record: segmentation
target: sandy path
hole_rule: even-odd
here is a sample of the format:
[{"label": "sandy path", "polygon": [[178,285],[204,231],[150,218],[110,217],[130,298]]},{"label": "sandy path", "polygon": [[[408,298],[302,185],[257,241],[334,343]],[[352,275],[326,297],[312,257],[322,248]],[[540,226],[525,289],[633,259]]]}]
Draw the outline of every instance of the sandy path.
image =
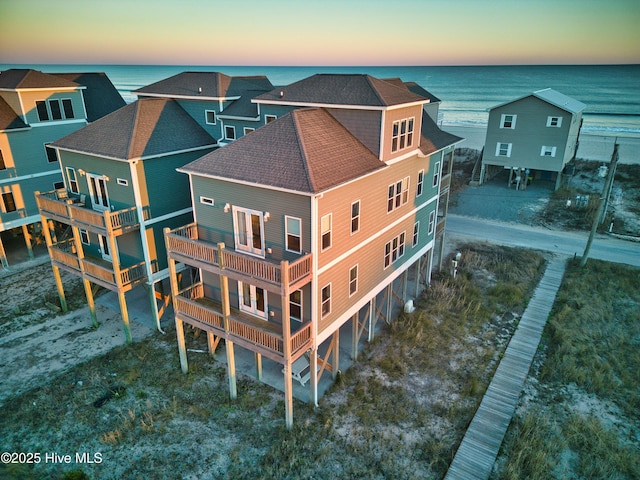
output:
[{"label": "sandy path", "polygon": [[[21,306],[10,321],[0,327],[0,405],[11,397],[48,382],[54,376],[125,343],[123,327],[119,313],[98,304],[96,310],[100,326],[96,329],[92,327],[89,309],[85,306],[65,314],[56,314],[41,306],[42,292],[55,293],[49,261],[43,264],[0,275],[0,303],[3,310],[12,313],[17,306]],[[136,322],[133,326],[134,340],[140,340],[154,331]],[[74,280],[71,276],[62,279],[66,283]],[[32,303],[32,308],[25,308],[25,303]]]}]

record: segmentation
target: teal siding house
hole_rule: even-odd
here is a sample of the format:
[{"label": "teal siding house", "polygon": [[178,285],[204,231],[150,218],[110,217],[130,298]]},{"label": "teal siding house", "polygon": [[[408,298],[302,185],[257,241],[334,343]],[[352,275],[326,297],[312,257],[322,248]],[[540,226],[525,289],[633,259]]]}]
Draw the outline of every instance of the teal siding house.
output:
[{"label": "teal siding house", "polygon": [[0,72],[0,263],[6,268],[9,264],[3,242],[22,235],[29,256],[33,257],[32,242],[40,236],[40,218],[33,192],[37,190],[46,191],[64,187],[60,166],[54,150],[50,148],[52,142],[77,130],[125,105],[124,101],[104,73],[85,73],[51,74],[29,69],[13,69]]},{"label": "teal siding house", "polygon": [[[118,293],[127,342],[131,340],[125,293],[134,288],[145,288],[149,296],[152,315],[159,330],[161,316],[169,300],[160,283],[168,277],[167,260],[162,228],[180,226],[193,219],[187,178],[175,170],[216,148],[216,141],[185,110],[177,101],[164,98],[144,98],[131,103],[79,130],[53,142],[50,147],[58,156],[63,174],[64,188],[35,194],[55,276],[59,279],[59,268],[82,277],[93,322],[97,322],[91,285],[96,284]],[[58,290],[63,308],[65,301],[62,285],[58,280]]]},{"label": "teal siding house", "polygon": [[[431,96],[397,79],[383,80],[366,75],[316,75],[253,97],[263,127],[178,169],[189,176],[194,222],[165,231],[174,310],[182,370],[188,369],[183,323],[206,330],[211,351],[224,338],[231,398],[236,397],[235,346],[254,353],[258,378],[262,376],[263,359],[282,368],[286,426],[293,423],[292,380],[308,386],[310,402],[317,403],[319,378],[326,372],[335,378],[339,368],[340,328],[352,330],[352,359],[357,357],[359,339],[372,339],[377,320],[389,320],[394,301],[402,303],[418,293],[407,292],[409,270],[424,283],[429,283],[438,225],[443,226],[448,194],[443,194],[443,175],[450,172],[455,146],[461,139],[441,131],[428,113],[434,109]],[[178,275],[179,268],[191,270],[191,275]]]},{"label": "teal siding house", "polygon": [[223,146],[241,137],[262,125],[257,106],[251,102],[252,98],[273,89],[271,82],[264,76],[247,76],[233,77],[217,72],[184,72],[133,91],[138,98],[168,98],[176,100],[195,121]]}]

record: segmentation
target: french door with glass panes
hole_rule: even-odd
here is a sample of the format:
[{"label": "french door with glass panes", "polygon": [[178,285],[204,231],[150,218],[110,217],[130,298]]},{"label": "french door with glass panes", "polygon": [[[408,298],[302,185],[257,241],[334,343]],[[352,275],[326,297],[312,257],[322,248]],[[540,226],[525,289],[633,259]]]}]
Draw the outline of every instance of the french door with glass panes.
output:
[{"label": "french door with glass panes", "polygon": [[109,201],[105,177],[104,176],[87,173],[86,175],[93,207],[94,210],[103,211],[109,209]]},{"label": "french door with glass panes", "polygon": [[267,294],[265,289],[243,282],[238,282],[239,302],[240,310],[262,318],[266,320],[268,312],[267,309]]},{"label": "french door with glass panes", "polygon": [[233,217],[235,244],[235,249],[241,251],[264,258],[265,254],[264,229],[264,220],[262,212],[237,207],[233,207]]}]

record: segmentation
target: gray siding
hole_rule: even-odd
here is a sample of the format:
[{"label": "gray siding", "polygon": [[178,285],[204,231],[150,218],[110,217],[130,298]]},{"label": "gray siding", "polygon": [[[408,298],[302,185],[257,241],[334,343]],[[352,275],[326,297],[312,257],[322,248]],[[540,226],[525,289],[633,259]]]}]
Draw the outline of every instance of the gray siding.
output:
[{"label": "gray siding", "polygon": [[[302,219],[302,245],[303,251],[309,252],[311,248],[310,236],[311,232],[310,199],[306,196],[227,182],[197,176],[193,176],[193,198],[196,221],[203,231],[213,234],[223,235],[225,243],[233,248],[234,243],[233,234],[233,216],[231,210],[227,213],[223,212],[225,204],[269,213],[271,218],[264,224],[265,234],[265,246],[273,250],[272,258],[277,259],[292,259],[298,256],[285,251],[285,215],[296,217]],[[200,200],[201,195],[215,200],[215,206],[202,204]]]},{"label": "gray siding", "polygon": [[[487,164],[511,167],[518,167],[539,170],[559,172],[572,157],[575,149],[567,143],[569,138],[575,143],[579,126],[579,120],[570,113],[533,96],[529,96],[517,101],[492,109],[489,116],[483,163]],[[501,128],[501,121],[502,115],[517,115],[515,128]],[[496,155],[497,143],[512,144],[510,157]],[[547,127],[547,119],[550,115],[562,118],[560,127]],[[556,148],[555,157],[543,156],[541,152],[543,146]],[[573,136],[569,135],[570,131],[575,132]]]}]

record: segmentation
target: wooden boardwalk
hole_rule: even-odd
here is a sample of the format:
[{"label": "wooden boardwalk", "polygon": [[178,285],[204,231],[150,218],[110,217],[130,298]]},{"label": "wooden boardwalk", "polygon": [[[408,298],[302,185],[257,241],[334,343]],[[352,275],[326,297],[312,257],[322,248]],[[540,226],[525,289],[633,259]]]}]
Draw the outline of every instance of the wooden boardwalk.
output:
[{"label": "wooden boardwalk", "polygon": [[554,259],[550,262],[525,311],[477,411],[460,445],[445,477],[445,480],[455,480],[488,479],[490,475],[500,447],[514,412],[532,361],[538,347],[541,336],[563,276],[566,264],[566,258]]}]

